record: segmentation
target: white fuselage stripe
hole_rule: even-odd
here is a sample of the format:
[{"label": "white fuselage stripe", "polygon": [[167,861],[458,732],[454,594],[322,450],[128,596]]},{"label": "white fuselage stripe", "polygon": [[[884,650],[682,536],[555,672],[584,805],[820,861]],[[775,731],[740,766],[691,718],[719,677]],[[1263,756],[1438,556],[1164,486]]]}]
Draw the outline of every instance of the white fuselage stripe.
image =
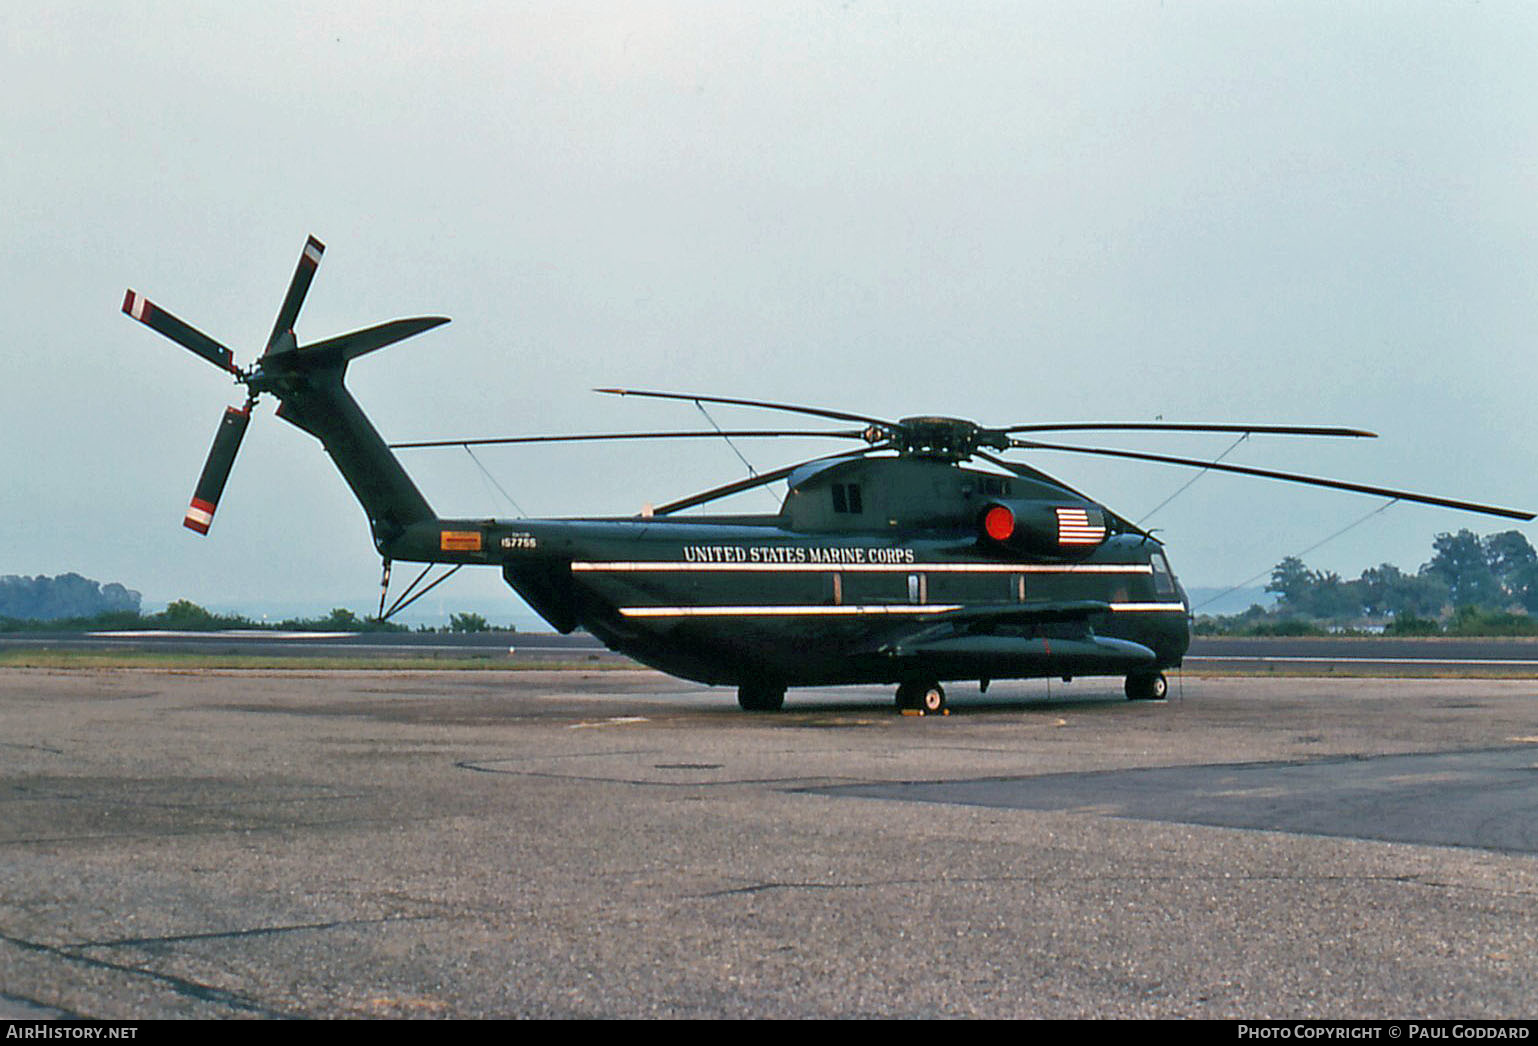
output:
[{"label": "white fuselage stripe", "polygon": [[[926,614],[943,614],[963,609],[960,604],[856,604],[852,605],[751,605],[729,606],[647,606],[618,608],[621,616],[639,618],[757,616],[836,616]],[[1182,603],[1113,603],[1108,605],[1112,612],[1186,612]],[[1029,610],[1031,604],[1018,604],[1020,609]]]},{"label": "white fuselage stripe", "polygon": [[935,614],[959,610],[961,605],[918,604],[873,604],[865,605],[706,606],[694,607],[673,606],[669,607],[620,607],[620,613],[627,617],[707,617],[730,616],[837,616],[915,614]]},{"label": "white fuselage stripe", "polygon": [[814,572],[819,573],[842,572],[905,573],[1051,574],[1152,574],[1151,566],[1143,564],[946,564],[921,562],[885,564],[642,561],[575,561],[570,565],[573,572],[627,573],[640,572]]},{"label": "white fuselage stripe", "polygon": [[1188,655],[1186,661],[1188,665],[1193,662],[1230,662],[1310,664],[1380,664],[1446,666],[1503,666],[1538,667],[1538,660],[1512,659],[1390,657],[1353,656],[1349,657],[1330,657],[1276,656],[1260,654],[1251,656],[1237,655]]}]

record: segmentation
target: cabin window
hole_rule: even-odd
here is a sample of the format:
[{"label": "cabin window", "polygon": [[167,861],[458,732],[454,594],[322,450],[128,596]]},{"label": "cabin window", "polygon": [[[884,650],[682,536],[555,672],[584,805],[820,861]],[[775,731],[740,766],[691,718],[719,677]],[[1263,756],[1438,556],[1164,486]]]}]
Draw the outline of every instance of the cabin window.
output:
[{"label": "cabin window", "polygon": [[927,593],[927,576],[920,574],[910,574],[907,579],[908,595],[909,604],[924,604],[928,602]]},{"label": "cabin window", "polygon": [[833,505],[835,513],[858,514],[863,513],[863,506],[861,492],[859,484],[832,484],[831,488],[832,492]]},{"label": "cabin window", "polygon": [[983,495],[990,496],[1007,497],[1011,495],[1011,484],[1007,478],[995,476],[983,475],[980,479],[980,488]]}]

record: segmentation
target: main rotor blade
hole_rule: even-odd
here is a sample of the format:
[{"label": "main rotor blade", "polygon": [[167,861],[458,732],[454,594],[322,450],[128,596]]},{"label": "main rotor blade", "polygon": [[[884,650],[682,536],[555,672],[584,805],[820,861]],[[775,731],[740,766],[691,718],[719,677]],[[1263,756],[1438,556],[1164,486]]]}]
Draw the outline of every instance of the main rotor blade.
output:
[{"label": "main rotor blade", "polygon": [[1144,423],[1111,422],[1107,423],[1071,423],[1016,425],[999,430],[1005,433],[1058,431],[1156,431],[1179,432],[1222,432],[1366,438],[1377,438],[1377,434],[1371,431],[1339,427],[1250,424]]},{"label": "main rotor blade", "polygon": [[1088,501],[1094,500],[1055,477],[1023,463],[1011,462],[987,453],[978,451],[973,456],[1005,469],[1021,477],[1060,488],[1069,493]]},{"label": "main rotor blade", "polygon": [[[784,479],[796,470],[825,459],[813,458],[786,467],[721,486],[654,508],[653,515],[666,515]],[[886,443],[860,449],[845,456],[851,458],[866,455],[879,450],[890,449],[891,443]]]},{"label": "main rotor blade", "polygon": [[211,447],[184,520],[184,526],[201,534],[207,534],[242,440],[250,420],[250,404],[243,408],[227,407]]},{"label": "main rotor blade", "polygon": [[637,390],[613,388],[600,388],[593,391],[605,394],[679,400],[689,402],[704,402],[778,410],[837,420],[860,422],[878,426],[888,430],[897,428],[896,423],[863,415],[792,404],[682,393]]},{"label": "main rotor blade", "polygon": [[520,437],[423,441],[388,444],[391,449],[409,449],[435,447],[451,447],[508,444],[620,440],[692,438],[746,438],[791,437],[864,439],[864,430],[822,431],[775,430],[710,430],[706,431],[683,431],[524,436]]},{"label": "main rotor blade", "polygon": [[263,353],[271,350],[283,333],[292,330],[325,248],[317,238],[311,235],[307,240]]},{"label": "main rotor blade", "polygon": [[1535,519],[1534,513],[1375,486],[1210,461],[1111,449],[1056,445],[1027,440],[1011,439],[1011,446],[1016,448],[1051,450],[1139,460],[1213,470],[1385,497],[1525,521]]},{"label": "main rotor blade", "polygon": [[130,288],[126,293],[121,311],[226,371],[238,374],[231,350],[148,300]]}]

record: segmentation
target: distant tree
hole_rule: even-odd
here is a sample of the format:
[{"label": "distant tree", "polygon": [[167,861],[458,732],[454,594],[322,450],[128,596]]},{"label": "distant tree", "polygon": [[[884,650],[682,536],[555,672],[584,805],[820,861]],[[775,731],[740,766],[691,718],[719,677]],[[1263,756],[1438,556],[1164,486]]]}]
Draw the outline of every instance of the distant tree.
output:
[{"label": "distant tree", "polygon": [[1504,579],[1524,567],[1538,563],[1538,554],[1523,534],[1516,529],[1486,536],[1481,542],[1487,563],[1498,578]]},{"label": "distant tree", "polygon": [[1317,572],[1311,607],[1307,608],[1315,617],[1338,620],[1359,617],[1362,612],[1362,600],[1360,594],[1360,583],[1356,581],[1346,581],[1334,572]]},{"label": "distant tree", "polygon": [[1392,564],[1385,563],[1377,567],[1364,570],[1359,580],[1359,590],[1363,612],[1369,617],[1420,618],[1435,618],[1448,600],[1447,585],[1438,577],[1426,574],[1408,575]]},{"label": "distant tree", "polygon": [[1520,532],[1513,530],[1487,536],[1482,541],[1487,564],[1504,592],[1508,604],[1515,603],[1530,612],[1538,610],[1538,553]]},{"label": "distant tree", "polygon": [[1538,613],[1538,563],[1518,568],[1506,581],[1507,592],[1511,599],[1529,613]]},{"label": "distant tree", "polygon": [[488,631],[489,625],[486,618],[476,613],[470,612],[451,614],[449,626],[450,631],[456,633],[474,633]]},{"label": "distant tree", "polygon": [[1276,594],[1280,602],[1294,609],[1298,609],[1309,601],[1315,581],[1315,576],[1298,557],[1287,557],[1272,570],[1270,582],[1266,586],[1265,591]]},{"label": "distant tree", "polygon": [[323,628],[339,631],[356,631],[362,629],[363,623],[353,611],[345,608],[333,608],[328,616],[318,622]]},{"label": "distant tree", "polygon": [[101,584],[72,572],[54,577],[40,576],[35,577],[9,576],[0,577],[0,617],[21,620],[53,620],[67,618],[88,618],[110,613],[139,613],[141,595],[117,583]]},{"label": "distant tree", "polygon": [[1338,620],[1357,616],[1361,613],[1362,601],[1359,582],[1345,582],[1337,573],[1312,571],[1297,557],[1288,557],[1275,567],[1266,590],[1279,596],[1279,612],[1305,615],[1309,617]]},{"label": "distant tree", "polygon": [[1378,567],[1365,569],[1360,578],[1364,613],[1371,617],[1378,617],[1391,614],[1394,600],[1394,592],[1403,582],[1406,576],[1394,564],[1384,563]]},{"label": "distant tree", "polygon": [[1501,585],[1487,558],[1484,544],[1473,531],[1463,530],[1455,534],[1445,533],[1437,535],[1433,543],[1435,552],[1432,560],[1423,566],[1421,573],[1437,578],[1446,584],[1452,604],[1456,607],[1471,606],[1502,607],[1507,601]]},{"label": "distant tree", "polygon": [[199,605],[188,600],[180,599],[171,602],[157,617],[161,623],[173,628],[196,630],[218,627],[216,615]]}]

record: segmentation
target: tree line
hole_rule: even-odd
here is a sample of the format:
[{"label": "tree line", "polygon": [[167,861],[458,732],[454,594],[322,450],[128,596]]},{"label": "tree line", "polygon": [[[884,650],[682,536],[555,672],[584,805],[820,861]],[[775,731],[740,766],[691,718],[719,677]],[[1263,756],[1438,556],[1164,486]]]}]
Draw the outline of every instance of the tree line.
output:
[{"label": "tree line", "polygon": [[[228,629],[361,632],[377,631],[404,632],[410,629],[398,623],[360,615],[346,608],[334,608],[327,615],[310,618],[291,618],[276,622],[254,620],[239,614],[221,614],[184,599],[171,602],[164,610],[148,615],[141,611],[141,594],[118,583],[103,584],[70,572],[56,577],[26,577],[11,575],[0,577],[0,631],[94,630],[99,629],[157,629],[191,631],[214,631]],[[493,630],[493,626],[480,613],[452,613],[448,625],[440,629],[425,625],[417,629],[422,632],[445,631],[463,633]]]},{"label": "tree line", "polygon": [[1247,612],[1227,618],[1203,618],[1204,631],[1273,631],[1284,622],[1327,623],[1336,625],[1381,624],[1391,633],[1422,634],[1444,630],[1531,633],[1538,632],[1538,622],[1530,616],[1538,610],[1538,553],[1523,534],[1514,530],[1481,537],[1470,530],[1435,535],[1431,558],[1412,575],[1387,562],[1365,570],[1351,581],[1334,572],[1312,570],[1298,557],[1287,557],[1273,569],[1266,591],[1277,596],[1273,608],[1253,606]]},{"label": "tree line", "polygon": [[66,573],[55,577],[39,576],[32,577],[12,575],[0,576],[0,619],[31,620],[50,620],[92,617],[103,614],[120,613],[139,614],[142,594],[117,583],[102,584],[74,573]]}]

